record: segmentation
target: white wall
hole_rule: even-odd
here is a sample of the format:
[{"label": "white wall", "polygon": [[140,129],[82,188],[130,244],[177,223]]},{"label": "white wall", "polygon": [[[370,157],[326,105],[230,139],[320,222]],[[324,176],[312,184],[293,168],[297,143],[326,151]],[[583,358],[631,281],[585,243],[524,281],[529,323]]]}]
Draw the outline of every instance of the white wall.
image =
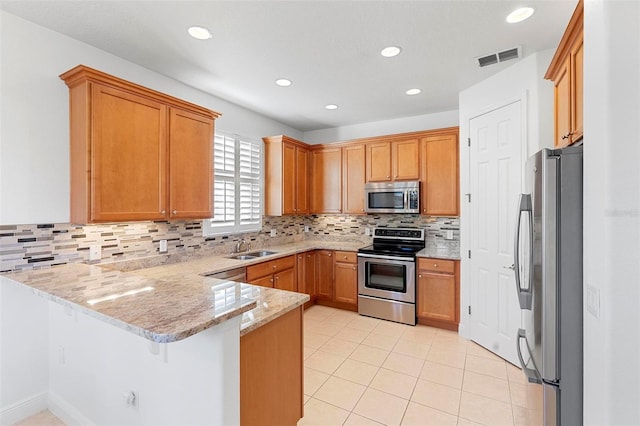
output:
[{"label": "white wall", "polygon": [[436,113],[372,122],[304,132],[303,139],[306,143],[313,144],[327,143],[383,135],[418,131],[457,126],[459,117],[457,110]]},{"label": "white wall", "polygon": [[586,0],[585,4],[584,95],[584,261],[585,303],[592,294],[599,294],[599,313],[595,315],[585,309],[584,320],[584,423],[590,425],[640,425],[640,173],[640,28],[640,2],[630,1]]},{"label": "white wall", "polygon": [[46,408],[49,376],[48,371],[48,334],[47,330],[48,306],[46,299],[34,296],[31,290],[16,284],[0,276],[0,424],[4,425],[13,423]]},{"label": "white wall", "polygon": [[[542,79],[555,50],[548,50],[530,55],[497,74],[461,92],[459,97],[460,117],[460,138],[461,142],[460,157],[460,194],[470,193],[469,174],[469,155],[465,142],[469,136],[469,122],[472,118],[519,99],[523,100],[523,117],[524,141],[523,161],[541,148],[553,146],[553,83]],[[461,321],[459,329],[461,335],[468,337],[468,328],[469,318],[466,307],[469,303],[469,280],[467,259],[462,256],[461,267]],[[465,197],[461,197],[460,243],[461,253],[468,253],[470,242],[469,205]]]},{"label": "white wall", "polygon": [[65,223],[69,221],[69,169],[68,88],[57,76],[80,63],[223,113],[216,122],[216,128],[256,138],[283,133],[301,139],[302,133],[292,128],[224,100],[212,96],[86,44],[29,22],[0,10],[0,67],[0,124],[0,224]]}]

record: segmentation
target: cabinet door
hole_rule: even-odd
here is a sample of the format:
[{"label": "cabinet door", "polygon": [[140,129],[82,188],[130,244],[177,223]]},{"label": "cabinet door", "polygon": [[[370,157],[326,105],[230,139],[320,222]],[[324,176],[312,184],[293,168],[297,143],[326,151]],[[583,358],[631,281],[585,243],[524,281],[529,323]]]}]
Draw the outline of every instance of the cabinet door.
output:
[{"label": "cabinet door", "polygon": [[274,279],[273,275],[270,275],[254,279],[248,282],[251,284],[266,287],[273,288],[274,286]]},{"label": "cabinet door", "polygon": [[377,182],[390,181],[392,172],[391,165],[391,142],[380,142],[378,143],[371,143],[366,145],[366,182]]},{"label": "cabinet door", "polygon": [[341,200],[342,200],[342,148],[330,148],[312,151],[312,172],[311,209],[312,213],[340,213],[342,210]]},{"label": "cabinet door", "polygon": [[334,280],[333,265],[333,252],[329,250],[318,250],[316,253],[317,264],[316,271],[316,293],[317,297],[327,300],[333,300],[333,284]]},{"label": "cabinet door", "polygon": [[451,274],[441,274],[420,270],[418,274],[417,293],[417,316],[424,318],[438,320],[457,324],[456,305],[457,300],[456,295],[456,283],[455,276]]},{"label": "cabinet door", "polygon": [[393,172],[393,180],[418,180],[420,176],[420,145],[418,139],[411,139],[409,140],[393,142],[391,155]]},{"label": "cabinet door", "polygon": [[159,220],[168,218],[167,209],[167,136],[166,131],[167,107],[161,103],[121,90],[111,88],[97,84],[92,85],[91,161],[87,160],[86,170],[92,170],[90,203],[91,221]]},{"label": "cabinet door", "polygon": [[423,163],[421,196],[422,210],[423,214],[438,216],[459,216],[459,181],[458,138],[456,134],[438,136],[428,137],[422,140]]},{"label": "cabinet door", "polygon": [[335,265],[334,292],[334,301],[357,305],[357,298],[358,294],[357,289],[357,264],[349,263],[336,262]]},{"label": "cabinet door", "polygon": [[296,156],[296,147],[291,144],[284,143],[282,149],[283,160],[282,165],[283,168],[282,173],[282,204],[283,214],[294,214],[296,206]]},{"label": "cabinet door", "polygon": [[313,299],[315,296],[315,263],[316,259],[314,250],[304,253],[297,254],[297,292],[309,294]]},{"label": "cabinet door", "polygon": [[273,279],[274,287],[281,290],[285,290],[294,292],[297,291],[297,284],[295,268],[292,268],[287,270],[280,272],[274,275]]},{"label": "cabinet door", "polygon": [[310,210],[309,209],[309,150],[300,147],[296,147],[296,174],[295,178],[296,190],[296,214],[308,214]]},{"label": "cabinet door", "polygon": [[170,109],[169,168],[169,193],[170,197],[169,208],[169,215],[170,219],[193,218],[212,218],[213,177],[213,143],[214,123],[212,119],[207,117],[174,108]]},{"label": "cabinet door", "polygon": [[572,92],[571,101],[571,114],[572,128],[571,143],[575,142],[583,137],[583,38],[581,34],[572,50],[571,55],[571,88]]},{"label": "cabinet door", "polygon": [[364,196],[365,174],[365,145],[356,145],[343,148],[343,164],[342,168],[343,172],[343,213],[350,214],[364,214]]},{"label": "cabinet door", "polygon": [[567,58],[555,82],[555,115],[556,119],[555,126],[555,147],[563,147],[569,145],[570,141],[571,123],[571,113],[570,109],[571,95],[570,68],[570,58]]}]

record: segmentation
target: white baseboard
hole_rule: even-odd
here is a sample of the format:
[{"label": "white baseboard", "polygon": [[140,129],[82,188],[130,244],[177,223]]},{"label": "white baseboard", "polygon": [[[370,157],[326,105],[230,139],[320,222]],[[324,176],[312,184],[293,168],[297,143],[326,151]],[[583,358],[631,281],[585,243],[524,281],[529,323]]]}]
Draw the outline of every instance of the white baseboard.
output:
[{"label": "white baseboard", "polygon": [[13,404],[8,407],[0,409],[0,425],[11,425],[25,419],[26,418],[36,414],[48,408],[48,392],[42,392]]},{"label": "white baseboard", "polygon": [[67,425],[82,425],[91,426],[96,424],[86,417],[76,408],[58,395],[52,392],[49,392],[48,397],[48,406],[49,410]]}]

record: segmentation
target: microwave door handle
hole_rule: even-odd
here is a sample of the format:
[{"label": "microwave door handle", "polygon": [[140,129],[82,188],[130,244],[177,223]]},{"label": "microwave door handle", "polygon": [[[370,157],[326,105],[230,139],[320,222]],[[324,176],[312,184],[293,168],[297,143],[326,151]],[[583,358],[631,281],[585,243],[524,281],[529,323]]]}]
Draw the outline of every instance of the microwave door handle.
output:
[{"label": "microwave door handle", "polygon": [[521,310],[522,309],[531,310],[532,302],[531,276],[532,270],[530,261],[529,270],[530,274],[529,287],[525,289],[522,286],[520,272],[520,233],[522,212],[526,212],[529,220],[529,257],[532,262],[533,256],[533,232],[532,211],[531,194],[520,194],[519,200],[515,234],[514,243],[514,268],[516,289]]},{"label": "microwave door handle", "polygon": [[410,191],[406,190],[404,192],[404,197],[403,202],[404,202],[403,206],[403,210],[405,210],[409,208],[408,205],[409,192]]}]

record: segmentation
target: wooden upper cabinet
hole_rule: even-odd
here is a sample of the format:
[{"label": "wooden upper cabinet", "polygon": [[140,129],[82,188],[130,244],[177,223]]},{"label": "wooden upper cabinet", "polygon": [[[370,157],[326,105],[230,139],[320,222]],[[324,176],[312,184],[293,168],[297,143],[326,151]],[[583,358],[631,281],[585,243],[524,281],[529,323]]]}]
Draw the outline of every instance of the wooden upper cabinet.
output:
[{"label": "wooden upper cabinet", "polygon": [[343,147],[343,213],[350,214],[364,214],[364,196],[365,174],[365,144],[358,144]]},{"label": "wooden upper cabinet", "polygon": [[421,141],[422,158],[421,171],[421,209],[423,214],[435,216],[459,216],[459,149],[457,128],[450,133],[425,137]]},{"label": "wooden upper cabinet", "polygon": [[554,112],[555,120],[554,143],[556,147],[565,147],[583,138],[583,0],[580,0],[575,10],[548,69],[545,78],[554,81]]},{"label": "wooden upper cabinet", "polygon": [[394,141],[387,141],[367,143],[366,162],[366,182],[379,182],[401,180],[418,180],[420,171],[419,168],[419,157],[420,151],[418,138]]},{"label": "wooden upper cabinet", "polygon": [[71,223],[88,223],[143,220],[164,220],[176,218],[211,218],[211,193],[213,184],[212,159],[214,120],[218,117],[217,113],[84,66],[80,65],[59,76],[69,86],[70,100],[70,131]]},{"label": "wooden upper cabinet", "polygon": [[391,142],[379,142],[377,143],[370,143],[366,145],[366,182],[374,182],[391,181],[392,172],[391,161]]},{"label": "wooden upper cabinet", "polygon": [[311,153],[311,187],[310,196],[312,213],[342,213],[342,148],[324,148],[322,149],[314,149]]},{"label": "wooden upper cabinet", "polygon": [[213,147],[212,143],[214,132],[213,120],[190,112],[175,108],[171,108],[170,112],[169,163],[169,194],[170,198],[169,207],[169,215],[171,219],[202,218],[211,218],[211,214],[213,190],[213,174],[209,171],[213,170]]},{"label": "wooden upper cabinet", "polygon": [[262,138],[265,144],[265,215],[270,216],[277,216],[309,213],[309,150],[307,145],[299,141],[283,135]]},{"label": "wooden upper cabinet", "polygon": [[393,180],[419,180],[419,175],[420,153],[419,140],[417,139],[412,139],[392,142],[392,162]]}]

